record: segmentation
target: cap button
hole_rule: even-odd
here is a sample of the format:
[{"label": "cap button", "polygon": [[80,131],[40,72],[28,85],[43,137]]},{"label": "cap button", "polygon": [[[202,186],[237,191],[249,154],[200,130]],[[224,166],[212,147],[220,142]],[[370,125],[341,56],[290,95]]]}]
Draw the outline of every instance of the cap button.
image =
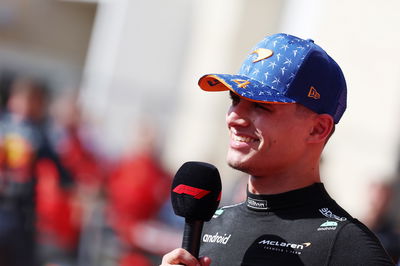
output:
[{"label": "cap button", "polygon": [[307,39],[307,41],[314,43],[314,40],[312,39]]}]

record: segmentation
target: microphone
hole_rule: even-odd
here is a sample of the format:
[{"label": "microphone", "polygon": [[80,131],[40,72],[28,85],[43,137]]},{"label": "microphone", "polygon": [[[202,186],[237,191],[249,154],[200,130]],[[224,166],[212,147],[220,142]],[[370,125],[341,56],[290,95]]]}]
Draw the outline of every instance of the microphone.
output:
[{"label": "microphone", "polygon": [[191,161],[184,163],[179,169],[176,174],[173,181],[171,191],[171,199],[173,208],[176,215],[181,216],[185,218],[185,226],[182,244],[182,248],[188,251],[194,256],[198,258],[200,244],[200,240],[204,221],[209,221],[212,217],[218,207],[221,197],[221,190],[222,186],[219,172],[216,167],[208,163]]}]

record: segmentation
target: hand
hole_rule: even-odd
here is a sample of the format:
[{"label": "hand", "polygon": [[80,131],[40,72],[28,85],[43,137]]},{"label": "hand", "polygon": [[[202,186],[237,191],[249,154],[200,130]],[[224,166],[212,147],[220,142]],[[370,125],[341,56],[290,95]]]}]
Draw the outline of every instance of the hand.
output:
[{"label": "hand", "polygon": [[163,256],[162,263],[160,266],[182,265],[191,266],[209,266],[211,263],[211,259],[207,257],[202,257],[198,260],[187,251],[181,248],[177,248]]}]

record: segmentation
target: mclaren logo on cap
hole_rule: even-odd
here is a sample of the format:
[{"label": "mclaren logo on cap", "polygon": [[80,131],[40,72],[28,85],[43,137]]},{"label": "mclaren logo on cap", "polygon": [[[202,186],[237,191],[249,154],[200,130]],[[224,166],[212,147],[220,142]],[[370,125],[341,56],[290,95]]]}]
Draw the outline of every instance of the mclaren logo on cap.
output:
[{"label": "mclaren logo on cap", "polygon": [[174,192],[178,194],[185,194],[193,196],[196,199],[200,199],[210,193],[210,191],[193,187],[187,185],[181,184],[179,185],[173,189],[173,193]]},{"label": "mclaren logo on cap", "polygon": [[317,91],[313,86],[311,86],[309,91],[308,93],[308,97],[315,99],[319,99],[320,98],[320,94]]},{"label": "mclaren logo on cap", "polygon": [[237,79],[233,79],[235,80],[231,80],[238,84],[238,87],[242,88],[246,88],[248,84],[249,86],[250,82],[251,81],[245,80]]},{"label": "mclaren logo on cap", "polygon": [[271,57],[273,55],[273,51],[268,49],[263,48],[259,48],[257,49],[250,54],[257,54],[257,56],[253,62],[254,63],[255,63],[264,59]]}]

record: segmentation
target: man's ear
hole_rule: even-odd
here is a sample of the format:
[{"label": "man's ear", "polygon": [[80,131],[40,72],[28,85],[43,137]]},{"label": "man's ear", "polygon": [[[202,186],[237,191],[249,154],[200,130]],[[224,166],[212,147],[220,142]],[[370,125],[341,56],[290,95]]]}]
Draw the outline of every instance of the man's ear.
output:
[{"label": "man's ear", "polygon": [[309,134],[308,141],[311,143],[319,143],[321,142],[326,143],[330,136],[334,127],[334,123],[333,119],[330,115],[326,114],[319,114],[314,117],[313,125],[311,129]]}]

